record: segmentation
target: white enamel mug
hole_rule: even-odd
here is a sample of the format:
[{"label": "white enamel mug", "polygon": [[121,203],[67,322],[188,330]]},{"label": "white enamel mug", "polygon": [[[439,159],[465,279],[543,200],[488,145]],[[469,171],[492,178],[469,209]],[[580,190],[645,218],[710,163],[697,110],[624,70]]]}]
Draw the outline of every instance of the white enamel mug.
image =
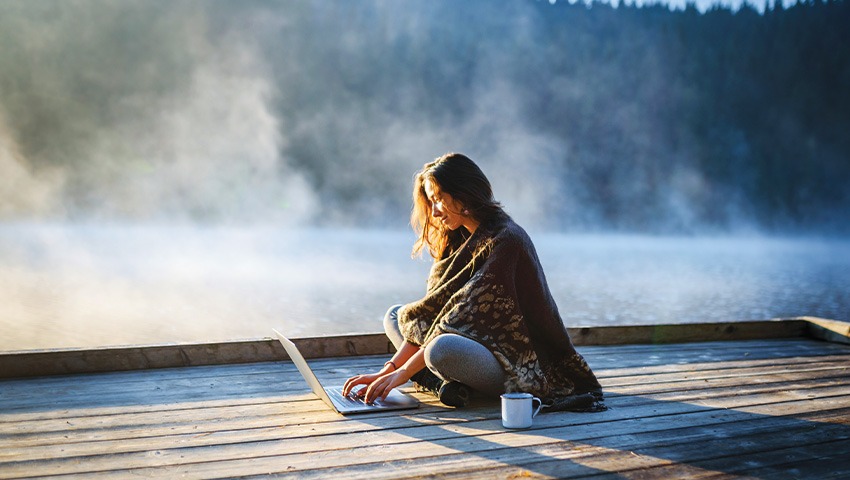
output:
[{"label": "white enamel mug", "polygon": [[[537,415],[542,407],[542,403],[540,399],[528,393],[506,393],[501,395],[502,415],[502,423],[505,428],[516,429],[531,428],[533,417]],[[537,402],[537,408],[533,409],[533,402]]]}]

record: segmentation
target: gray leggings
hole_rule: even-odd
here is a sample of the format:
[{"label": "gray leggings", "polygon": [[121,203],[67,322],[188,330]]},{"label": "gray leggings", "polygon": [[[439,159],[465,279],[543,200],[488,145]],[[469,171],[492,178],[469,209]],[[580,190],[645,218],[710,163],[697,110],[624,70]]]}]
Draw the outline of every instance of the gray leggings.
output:
[{"label": "gray leggings", "polygon": [[[501,365],[491,352],[483,345],[471,339],[460,335],[444,333],[433,339],[425,348],[425,361],[428,368],[438,376],[444,380],[460,382],[480,392],[491,395],[496,395],[504,393],[507,376]],[[395,305],[388,310],[384,318],[384,329],[391,342],[399,349],[405,341],[400,331],[398,321],[397,312],[401,305]]]}]

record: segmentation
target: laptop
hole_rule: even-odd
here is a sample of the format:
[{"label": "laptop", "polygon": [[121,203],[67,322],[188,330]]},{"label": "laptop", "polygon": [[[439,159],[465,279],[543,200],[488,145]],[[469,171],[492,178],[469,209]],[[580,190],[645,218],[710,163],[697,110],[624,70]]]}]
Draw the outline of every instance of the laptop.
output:
[{"label": "laptop", "polygon": [[383,400],[379,398],[374,403],[370,404],[359,398],[343,396],[342,391],[342,386],[328,387],[323,387],[294,343],[277,330],[273,328],[274,332],[301,374],[316,395],[337,412],[343,415],[361,413],[366,413],[385,410],[396,410],[417,408],[420,402],[416,399],[395,389]]}]

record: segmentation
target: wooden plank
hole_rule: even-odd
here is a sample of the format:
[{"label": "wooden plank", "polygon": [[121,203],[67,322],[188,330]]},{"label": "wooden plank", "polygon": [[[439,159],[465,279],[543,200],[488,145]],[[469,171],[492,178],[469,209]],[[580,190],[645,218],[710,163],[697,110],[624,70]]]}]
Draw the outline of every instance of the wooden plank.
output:
[{"label": "wooden plank", "polygon": [[[700,352],[706,349],[713,350],[729,349],[735,351],[759,351],[763,349],[774,350],[778,347],[784,348],[802,346],[806,351],[810,351],[816,354],[820,351],[847,351],[847,345],[829,343],[807,337],[797,338],[761,339],[726,341],[711,341],[680,343],[625,345],[590,345],[580,346],[579,350],[585,355],[591,356],[604,353],[619,352],[626,354],[647,354],[654,351],[663,351]],[[667,348],[671,345],[676,345],[675,349]]]},{"label": "wooden plank", "polygon": [[614,381],[621,378],[626,379],[634,379],[640,381],[642,377],[653,378],[657,375],[670,374],[687,375],[691,373],[718,371],[728,371],[733,372],[740,369],[758,368],[766,366],[794,368],[808,368],[812,365],[828,364],[835,365],[849,364],[850,355],[826,355],[820,356],[771,358],[767,359],[749,359],[721,362],[696,362],[685,364],[659,364],[647,366],[616,368],[608,368],[596,370],[597,378],[609,381]]},{"label": "wooden plank", "polygon": [[[35,409],[39,399],[45,399],[49,402],[58,387],[63,389],[63,404],[75,396],[71,394],[87,388],[99,397],[114,388],[124,392],[139,390],[150,396],[149,389],[160,388],[153,396],[159,402],[167,402],[166,397],[171,392],[185,400],[188,393],[176,387],[191,388],[199,386],[209,387],[211,383],[191,383],[212,381],[215,385],[234,385],[245,394],[244,384],[267,384],[271,393],[305,386],[297,375],[287,380],[281,380],[296,371],[290,362],[259,364],[263,367],[255,373],[247,370],[255,365],[234,365],[196,368],[204,372],[201,376],[193,374],[194,367],[170,370],[153,370],[124,373],[110,373],[72,377],[50,377],[22,380],[8,380],[0,382],[0,400],[5,400],[7,409],[11,406],[8,401],[18,396]],[[748,349],[731,356],[748,360],[730,363],[698,362],[684,365],[674,353],[652,351],[653,361],[635,363],[647,365],[638,370],[633,367],[596,370],[601,380],[617,376],[653,375],[667,371],[674,372],[720,369],[730,371],[751,365],[789,365],[790,369],[806,363],[821,361],[845,362],[850,356],[850,348],[842,346],[840,351],[843,355],[825,355],[821,357],[803,357],[795,356],[776,359],[752,359]],[[380,356],[311,361],[313,368],[324,381],[340,382],[349,376],[360,371],[378,368],[387,357]],[[810,348],[819,342],[805,341],[806,343],[795,342],[791,348],[774,346],[773,350],[780,350],[786,355],[808,354]],[[713,350],[730,351],[721,345],[712,345]],[[628,360],[618,358],[613,364],[620,365]]]},{"label": "wooden plank", "polygon": [[[0,352],[0,378],[9,378],[173,367],[277,361],[288,358],[279,343],[271,338],[253,340],[198,344],[171,344],[144,346],[110,347],[95,349],[63,349],[11,352]],[[782,320],[712,323],[568,328],[575,345],[591,345],[649,344],[741,340],[761,338],[792,338],[807,335],[812,318]],[[293,340],[307,358],[384,354],[394,352],[393,347],[383,334],[317,337]]]},{"label": "wooden plank", "polygon": [[[44,390],[26,388],[25,381],[15,381],[22,386],[10,394],[5,389],[0,397],[0,422],[28,418],[11,416],[17,412],[42,411],[46,413],[32,413],[30,417],[49,418],[62,418],[70,415],[57,415],[54,407],[61,406],[61,412],[78,405],[84,405],[94,413],[101,415],[109,411],[96,411],[95,406],[114,406],[121,411],[136,411],[134,405],[145,403],[170,405],[191,400],[199,405],[214,405],[207,402],[232,397],[231,404],[248,405],[277,398],[283,399],[308,393],[307,386],[296,373],[270,375],[260,374],[241,377],[225,376],[226,380],[219,381],[211,377],[205,377],[197,384],[182,377],[173,383],[166,378],[155,382],[126,385],[122,382],[111,386],[109,374],[102,381],[85,383],[68,380],[72,385],[63,387],[52,381]],[[651,372],[654,386],[670,382],[675,389],[677,382],[691,382],[695,380],[715,381],[742,376],[766,376],[776,373],[810,372],[814,375],[846,375],[848,366],[840,357],[823,357],[834,361],[811,364],[775,364],[756,362],[759,367],[743,368],[736,362],[719,367],[715,364],[702,364],[708,370],[690,369],[686,373],[679,372],[662,374]],[[600,377],[607,392],[623,391],[614,387],[645,384],[647,372],[642,369],[637,375],[628,375],[628,371],[620,369],[618,375],[627,375],[612,381],[602,370]],[[320,376],[327,383],[340,383],[352,373],[344,368],[335,368],[336,362],[315,362]],[[56,388],[62,392],[61,403],[57,406]],[[379,366],[382,359],[372,359],[374,368]],[[160,411],[145,405],[141,411]],[[755,365],[752,361],[745,365]]]},{"label": "wooden plank", "polygon": [[[565,453],[565,445],[546,445],[532,449],[535,455],[519,455],[509,459],[497,454],[493,457],[504,462],[485,469],[472,469],[468,461],[448,472],[440,471],[442,464],[434,465],[442,478],[483,479],[517,477],[557,477],[606,479],[639,478],[643,479],[660,478],[738,478],[742,475],[752,478],[827,478],[829,471],[848,472],[843,460],[850,451],[850,443],[839,434],[842,439],[790,447],[785,446],[777,439],[776,430],[738,434],[725,440],[691,438],[687,444],[678,443],[647,449],[627,445],[598,452],[594,446],[576,445]],[[683,458],[666,454],[674,449],[687,456]],[[322,476],[331,472],[315,470],[310,473]],[[765,477],[754,473],[767,471],[773,474]],[[813,435],[803,441],[818,441]],[[713,436],[727,432],[712,432]],[[762,468],[753,469],[757,465]]]},{"label": "wooden plank", "polygon": [[[95,406],[102,403],[129,404],[134,402],[157,403],[171,403],[183,400],[200,400],[219,396],[250,397],[307,391],[306,383],[289,369],[276,372],[236,376],[224,372],[220,377],[206,376],[200,379],[183,377],[172,379],[165,377],[153,380],[113,383],[110,378],[94,378],[87,376],[80,379],[66,379],[65,384],[53,382],[42,384],[36,380],[33,387],[19,381],[13,385],[7,383],[0,394],[4,413],[19,409],[50,409],[59,402],[56,392],[61,389],[61,406],[68,408],[80,403]],[[317,374],[327,383],[340,383],[359,370],[350,368],[317,365]],[[722,368],[715,364],[702,364],[706,371],[715,373],[701,378],[719,378],[735,375],[747,375],[746,371],[736,364],[724,364]],[[806,366],[803,370],[845,369],[847,364],[839,357],[823,357],[832,361],[807,364],[787,364],[786,368],[798,370]],[[655,371],[649,372],[643,370],[635,375],[625,375],[633,382],[642,382],[641,377],[649,375],[660,380],[666,378]],[[627,385],[629,381],[612,382],[601,370],[600,377],[605,385]],[[379,368],[382,359],[373,360],[372,365],[362,365],[367,370]],[[766,363],[762,370],[756,370],[753,374],[771,371],[777,365]],[[689,369],[692,375],[700,375],[701,369]],[[689,378],[676,371],[671,375],[684,379]],[[4,414],[0,414],[1,422]]]},{"label": "wooden plank", "polygon": [[[438,476],[442,478],[548,478],[552,477],[563,478],[716,478],[718,470],[707,468],[704,461],[675,462],[664,456],[641,453],[640,448],[651,447],[658,442],[653,432],[642,432],[622,443],[602,445],[608,438],[602,437],[602,442],[580,439],[532,446],[520,449],[506,448],[419,459],[414,463],[401,461],[375,463],[331,469],[316,468],[298,473],[303,478],[331,478],[343,474],[356,477],[363,475],[372,478],[396,478],[415,475]],[[718,453],[717,449],[704,451],[699,445],[711,437],[725,432],[716,428],[735,427],[731,422],[702,426],[698,423],[676,431],[680,436],[671,443],[659,445],[668,448],[695,446],[695,458]],[[754,430],[742,432],[742,441],[759,444],[765,435],[775,437],[776,427],[766,427],[762,421]],[[720,453],[734,456],[740,451],[730,445]],[[830,443],[837,448],[846,448],[846,441],[841,440]],[[705,439],[694,438],[695,427],[702,431]],[[651,474],[653,470],[659,471],[660,475]],[[760,450],[756,456],[766,453]],[[821,478],[806,476],[800,478]],[[774,463],[767,461],[762,465]]]},{"label": "wooden plank", "polygon": [[[201,381],[211,379],[221,380],[228,378],[250,377],[260,375],[284,375],[297,374],[297,368],[289,361],[235,364],[126,371],[20,378],[0,379],[0,399],[16,394],[34,397],[41,393],[51,393],[57,388],[72,384],[81,388],[87,385],[126,385],[132,388],[133,384],[144,383],[148,384],[162,380],[173,381]],[[374,356],[340,357],[325,359],[315,359],[309,360],[312,369],[321,377],[325,372],[380,368],[390,355]]]},{"label": "wooden plank", "polygon": [[[93,402],[88,405],[96,405],[112,402],[120,404],[163,402],[170,403],[174,401],[209,399],[218,396],[231,396],[249,398],[259,395],[279,393],[294,390],[308,390],[308,386],[290,362],[282,362],[273,367],[258,373],[239,374],[240,367],[236,366],[236,374],[230,371],[235,366],[219,366],[217,376],[210,372],[201,376],[192,376],[185,368],[178,372],[158,371],[139,371],[134,380],[125,373],[118,379],[114,373],[86,375],[75,377],[51,377],[0,381],[0,401],[7,407],[2,411],[9,411],[17,407],[33,409],[49,408],[59,400],[55,394],[58,388],[62,393],[61,403],[66,409],[77,403]],[[338,383],[360,371],[378,369],[388,357],[352,357],[345,364],[325,361],[311,361],[311,365],[318,377],[323,381]]]},{"label": "wooden plank", "polygon": [[[432,404],[419,411],[347,418],[336,415],[312,397],[289,364],[206,368],[205,373],[195,376],[191,369],[173,372],[180,378],[170,378],[167,370],[138,372],[77,377],[57,377],[0,382],[0,438],[6,448],[0,450],[0,476],[68,474],[87,478],[136,475],[215,477],[295,473],[301,476],[385,472],[388,478],[438,472],[463,476],[523,474],[543,475],[572,464],[576,475],[604,474],[612,464],[632,477],[657,472],[688,472],[695,476],[725,475],[732,471],[735,459],[759,458],[763,451],[749,447],[774,442],[774,451],[787,450],[806,459],[800,448],[813,448],[820,441],[842,446],[850,411],[850,381],[846,373],[848,347],[797,339],[700,345],[649,345],[623,348],[611,364],[631,363],[640,366],[597,370],[609,397],[610,411],[596,415],[542,414],[530,431],[506,432],[500,426],[497,403],[459,411]],[[63,399],[25,407],[26,382],[33,382],[46,392],[69,388]],[[317,360],[324,379],[344,378],[350,373],[351,359]],[[710,459],[699,447],[731,438],[737,447],[716,448]],[[209,381],[214,388],[198,398],[184,398]],[[360,360],[356,368],[378,366],[383,356]],[[587,357],[607,358],[610,347],[596,347]],[[145,386],[164,386],[172,390],[145,396]],[[3,398],[3,385],[15,385],[13,396]],[[732,351],[724,362],[700,360],[721,358],[724,347]],[[706,468],[712,462],[727,462],[724,470]],[[5,413],[10,401],[21,408],[18,413]],[[820,352],[819,345],[828,346],[829,355],[805,357]],[[630,442],[637,448],[617,448],[616,441]],[[760,359],[745,354],[752,351],[768,356]],[[778,472],[779,463],[761,466]],[[114,399],[136,399],[125,405]],[[802,438],[805,444],[789,446]],[[73,385],[80,378],[86,386]]]},{"label": "wooden plank", "polygon": [[[756,401],[775,403],[777,395],[773,394],[766,396],[752,394],[759,389],[754,389],[739,396],[740,391],[726,390],[725,396],[732,398],[715,398],[706,403],[706,395],[697,392],[696,397],[702,400],[703,405],[683,404],[682,401],[693,400],[693,395],[689,397],[680,395],[676,402],[672,402],[671,398],[662,396],[657,399],[645,399],[653,404],[652,409],[662,408],[681,407],[689,408],[693,411],[700,411],[710,409],[737,407],[738,408],[751,402]],[[786,387],[782,389],[780,397],[787,401],[797,399],[809,399],[809,391],[815,391],[811,389],[801,392],[797,392]],[[496,424],[492,427],[486,427],[484,431],[489,431],[493,428],[498,428],[498,413],[496,409],[491,408],[490,419],[484,420]],[[642,414],[639,410],[622,408],[616,404],[616,398],[614,400],[615,410],[628,415]],[[386,419],[379,419],[381,421],[374,427],[381,431],[388,427],[381,423]],[[600,419],[594,415],[589,416],[580,416],[592,422],[596,422]],[[344,436],[345,441],[359,442],[355,436]],[[846,383],[839,389],[832,388],[833,391],[843,391],[846,397],[847,393]],[[314,444],[312,439],[308,437],[307,450],[309,452]],[[832,394],[828,389],[820,388],[821,396]],[[438,434],[445,434],[447,426],[439,427]],[[456,427],[452,427],[448,430],[462,435],[462,431],[458,432]],[[554,415],[546,417],[555,421],[559,420],[558,416]],[[411,425],[422,426],[421,422],[414,421]],[[666,411],[663,415],[668,415],[672,412]],[[373,419],[366,418],[367,423]],[[466,425],[466,429],[472,428]],[[545,428],[546,424],[540,426]],[[771,404],[771,408],[776,407]],[[651,415],[659,415],[655,413]],[[374,435],[373,431],[370,435]]]},{"label": "wooden plank", "polygon": [[[718,375],[710,375],[708,376],[695,376],[690,380],[709,379],[719,378],[716,376]],[[794,372],[794,369],[786,367],[782,367],[781,373],[786,374]],[[667,379],[667,381],[672,382],[679,382],[684,379],[674,378],[676,377]],[[819,371],[824,372],[824,376],[832,369],[827,368]],[[691,385],[685,383],[683,387],[679,388],[691,388]],[[180,398],[181,394],[179,391],[174,393]],[[58,418],[66,417],[68,415],[59,415]],[[306,388],[302,386],[302,392],[306,392]],[[616,391],[609,388],[609,386],[605,388],[610,391]],[[8,408],[9,406],[8,401],[4,406]],[[764,374],[767,375],[770,371],[764,371]],[[642,384],[647,381],[643,380],[638,384]],[[660,381],[655,381],[654,384],[658,385]],[[0,418],[7,416],[8,415],[1,415]],[[720,378],[724,378],[726,376],[720,376]],[[274,389],[270,389],[270,391],[274,392]],[[102,388],[100,385],[96,388]],[[208,405],[206,404],[198,404],[201,405]],[[675,390],[675,383],[673,386]],[[621,388],[620,391],[624,391]],[[280,393],[279,391],[274,393]],[[661,380],[660,378],[656,380]]]},{"label": "wooden plank", "polygon": [[[368,465],[378,461],[384,466],[389,461],[418,461],[436,456],[447,457],[463,452],[479,457],[494,451],[501,458],[514,452],[529,451],[539,447],[571,452],[578,446],[587,445],[599,448],[592,453],[598,456],[611,450],[622,451],[679,446],[671,455],[682,455],[682,450],[691,447],[697,454],[706,450],[699,445],[719,436],[724,442],[731,433],[736,438],[758,434],[767,439],[793,438],[800,442],[846,437],[847,425],[822,423],[823,427],[814,432],[811,423],[847,419],[848,411],[846,407],[830,414],[816,413],[801,419],[788,419],[762,414],[752,414],[743,421],[735,411],[703,413],[704,425],[691,416],[683,420],[684,427],[671,429],[652,418],[625,419],[618,428],[608,423],[601,430],[593,425],[582,427],[558,427],[520,432],[508,432],[464,425],[448,431],[441,426],[422,426],[413,431],[384,431],[363,436],[343,435],[332,445],[313,443],[304,445],[299,439],[287,439],[283,441],[242,443],[224,447],[182,448],[168,451],[156,450],[127,455],[122,454],[87,457],[84,463],[52,460],[35,464],[25,462],[12,467],[27,468],[29,473],[43,475],[72,473],[119,472],[126,475],[125,467],[135,474],[165,476],[190,475],[194,477],[209,477],[275,473],[333,467],[350,468],[357,465]],[[723,443],[708,452],[722,451]],[[717,415],[731,415],[718,421]],[[407,474],[416,473],[410,468],[406,468]],[[380,434],[381,444],[374,443]],[[786,431],[788,436],[775,434]]]},{"label": "wooden plank", "polygon": [[[181,446],[196,437],[204,437],[211,442],[222,444],[285,438],[305,437],[304,432],[288,427],[309,425],[309,435],[334,435],[358,433],[383,429],[416,427],[430,424],[465,423],[486,421],[498,427],[498,406],[471,411],[446,410],[436,407],[402,417],[397,416],[348,419],[333,418],[326,409],[318,408],[305,416],[283,411],[276,415],[246,415],[244,419],[232,418],[178,421],[167,417],[158,423],[153,421],[146,425],[103,425],[98,428],[75,430],[76,426],[71,424],[66,430],[43,432],[12,433],[5,435],[7,446],[0,454],[0,459],[21,459],[43,452],[51,458],[58,456],[51,450],[59,445],[67,452],[89,450],[94,454],[104,451],[115,452],[147,447],[165,448]],[[614,401],[613,405],[622,410],[606,418],[606,422],[633,418],[637,416],[654,417],[706,411],[714,408],[680,402],[666,402],[660,411],[658,401],[636,404],[626,401]],[[760,406],[752,403],[765,402],[780,411],[789,407],[772,405],[770,395],[757,395],[749,400],[750,405],[737,404],[736,408]],[[545,415],[540,417],[537,428],[563,424],[564,418],[557,415]],[[843,397],[824,398],[823,405],[834,407],[847,399]],[[813,407],[807,399],[784,402],[788,404],[798,402],[807,409]],[[578,418],[575,424],[595,421],[589,418]]]},{"label": "wooden plank", "polygon": [[[786,447],[768,451],[761,451],[754,453],[745,453],[716,459],[692,461],[685,465],[678,463],[657,466],[649,466],[636,472],[620,472],[595,478],[681,478],[689,468],[695,467],[709,474],[699,476],[706,479],[729,478],[790,478],[813,479],[846,478],[850,477],[850,465],[845,461],[850,451],[850,440],[834,440],[821,443]],[[729,464],[732,459],[736,464]]]},{"label": "wooden plank", "polygon": [[[262,389],[257,393],[259,400],[235,398],[231,401],[221,401],[199,398],[190,402],[187,397],[195,386],[191,384],[183,385],[184,390],[176,389],[167,382],[156,383],[154,387],[164,391],[161,397],[149,397],[145,390],[143,396],[148,402],[164,404],[160,408],[147,405],[109,408],[92,408],[102,396],[111,389],[108,385],[93,384],[88,398],[84,397],[73,398],[68,390],[63,389],[62,410],[13,415],[9,413],[17,408],[40,409],[37,401],[26,395],[20,397],[17,405],[10,397],[3,399],[0,417],[0,422],[28,418],[56,418],[73,417],[73,414],[61,414],[78,401],[82,403],[90,402],[86,411],[79,411],[79,415],[103,415],[118,411],[131,413],[137,411],[156,411],[175,407],[171,404],[198,405],[205,408],[223,404],[250,405],[263,402]],[[813,369],[812,364],[773,364],[763,361],[731,362],[720,366],[713,364],[699,364],[700,368],[694,368],[697,364],[687,366],[689,370],[660,375],[655,372],[671,372],[670,368],[683,368],[679,365],[666,368],[640,369],[617,369],[617,382],[610,380],[605,370],[599,373],[606,390],[613,391],[612,387],[636,384],[641,385],[647,382],[646,375],[652,374],[653,386],[666,382],[675,382],[697,380],[710,380],[743,375],[770,375],[775,369],[781,373],[808,371]],[[268,396],[278,395],[282,400],[294,394],[301,395],[306,394],[307,388],[297,375],[295,379],[286,380],[273,378],[272,381],[248,379],[248,383],[261,383],[268,386]],[[322,361],[313,363],[323,371],[334,371],[334,375],[320,374],[325,381],[342,380],[349,374],[334,367],[335,362]],[[846,364],[838,357],[824,357],[836,363],[817,363],[813,371],[838,370],[839,376],[847,370]],[[52,382],[45,394],[53,393],[58,385]],[[756,369],[751,371],[741,368],[742,364]],[[47,407],[56,401],[49,397]],[[115,399],[107,400],[107,404],[119,402]],[[110,374],[104,376],[103,380],[110,380]],[[218,367],[224,371],[232,367]],[[24,386],[20,392],[30,391]],[[27,381],[17,380],[23,385]],[[372,359],[378,363],[382,359]]]},{"label": "wooden plank", "polygon": [[[350,433],[346,424],[319,402],[283,402],[249,406],[184,409],[171,411],[88,417],[71,417],[0,424],[0,434],[6,437],[10,445],[21,447],[67,443],[72,436],[74,442],[137,439],[141,438],[183,434],[202,434],[219,433],[226,430],[280,427],[295,424],[334,422],[341,433]],[[798,374],[786,373],[770,382],[766,379],[751,387],[748,393],[768,392],[780,389],[799,389],[811,386],[827,386],[836,384],[830,376],[812,377],[810,371]],[[660,393],[683,392],[695,399],[705,398],[705,391],[716,391],[724,395],[730,395],[726,387],[736,385],[732,382],[722,385],[716,382],[707,386],[704,382],[696,380],[685,384],[676,384],[676,389],[665,388],[657,383],[650,388],[637,388],[631,394],[644,396]],[[638,396],[629,396],[627,391],[616,391],[611,403],[614,408],[629,409],[629,415],[640,411],[640,404],[648,401]],[[498,405],[493,405],[485,414],[491,419],[498,418]],[[415,415],[420,417],[428,413],[423,409]],[[461,411],[458,415],[458,420],[467,420]],[[9,449],[4,455],[13,455]],[[324,428],[325,435],[332,432]]]},{"label": "wooden plank", "polygon": [[850,462],[846,461],[850,453],[850,441],[844,440],[840,440],[811,445],[779,449],[740,459],[742,464],[747,466],[737,470],[733,473],[755,478],[816,478],[820,480],[831,479],[845,479],[850,478]]},{"label": "wooden plank", "polygon": [[626,326],[613,326],[572,328],[568,329],[575,345],[657,344],[662,343],[674,343],[755,339],[800,337],[806,335],[808,321],[797,319],[777,319],[778,320],[715,323],[677,324]]},{"label": "wooden plank", "polygon": [[807,323],[807,334],[811,337],[831,342],[846,344],[850,344],[850,323],[811,317],[802,317]]},{"label": "wooden plank", "polygon": [[[172,344],[148,346],[114,347],[95,349],[59,349],[0,353],[0,378],[7,378],[133,370],[142,369],[279,361],[289,358],[278,340],[268,339],[200,344]],[[384,334],[365,334],[360,335],[336,336],[292,339],[306,358],[322,358],[344,356],[386,354],[395,351]]]},{"label": "wooden plank", "polygon": [[[13,383],[22,395],[5,396],[6,389],[0,384],[0,423],[35,419],[66,418],[81,416],[103,416],[121,413],[152,412],[198,408],[212,408],[224,406],[246,406],[285,401],[301,401],[314,398],[309,392],[308,386],[292,368],[271,381],[266,380],[250,389],[231,388],[224,394],[213,391],[200,395],[197,386],[189,384],[179,388],[168,387],[168,377],[148,384],[150,390],[123,397],[123,390],[119,389],[116,395],[104,395],[110,388],[109,383],[115,374],[97,374],[81,376],[87,381],[87,394],[71,394],[74,385],[81,382],[77,376],[64,377],[64,383],[51,383],[40,395],[27,395],[27,382],[41,382],[42,378],[10,380],[5,384]],[[315,370],[323,381],[341,381],[345,376],[332,360],[313,361]],[[372,357],[374,367],[382,365],[384,359]],[[239,366],[218,366],[223,372]],[[149,371],[139,371],[132,374],[147,375]],[[91,379],[101,377],[103,384]],[[215,377],[204,376],[204,381]],[[234,378],[228,372],[226,378]],[[228,385],[231,381],[218,383]],[[413,387],[404,387],[407,391]]]},{"label": "wooden plank", "polygon": [[[109,398],[108,393],[116,389],[126,398],[132,398],[130,392],[141,392],[160,402],[170,402],[167,398],[168,393],[183,400],[194,398],[200,394],[199,390],[208,390],[212,387],[229,386],[245,398],[251,390],[263,385],[273,386],[269,393],[284,391],[304,385],[299,376],[286,380],[282,380],[296,371],[290,362],[264,364],[255,372],[247,370],[247,366],[237,365],[199,368],[204,374],[193,375],[190,368],[140,371],[136,373],[112,373],[75,377],[71,383],[66,377],[46,377],[34,379],[0,381],[0,400],[6,401],[6,412],[12,407],[11,400],[17,397],[22,405],[35,409],[37,405],[49,406],[55,397],[56,388],[62,388],[63,396],[62,401],[66,405],[87,390],[97,397]],[[634,368],[597,369],[600,380],[619,375],[655,375],[665,370],[679,372],[685,369],[695,371],[708,368],[732,371],[750,363],[737,362],[733,364],[705,362],[687,365],[664,363],[666,359],[672,362],[680,361],[678,356],[653,355],[656,359],[651,362],[636,362],[656,364],[648,367],[642,367],[637,374]],[[377,369],[387,357],[346,357],[343,361],[333,362],[315,361],[311,362],[318,375],[325,381],[340,383],[349,376],[361,371]],[[824,360],[850,363],[850,349],[844,348],[845,355],[825,355],[821,357],[788,357],[773,359],[748,361],[768,365],[790,365],[808,363]],[[801,351],[799,344],[792,350],[782,350],[787,354],[798,355]],[[614,364],[621,365],[628,362],[619,358]],[[196,391],[185,391],[194,387],[203,387]],[[753,356],[744,354],[749,359]]]},{"label": "wooden plank", "polygon": [[848,355],[850,351],[846,345],[828,344],[808,339],[796,339],[787,344],[785,340],[777,341],[771,346],[762,346],[755,348],[745,342],[735,342],[696,344],[699,348],[695,350],[687,350],[684,344],[673,344],[676,348],[664,348],[658,345],[646,345],[646,350],[640,353],[619,351],[620,346],[594,347],[600,349],[604,348],[608,351],[597,350],[589,352],[586,347],[579,350],[593,370],[597,370],[624,367],[629,368],[642,366],[681,365],[692,363],[723,362],[744,359],[775,359],[829,355]]},{"label": "wooden plank", "polygon": [[[246,416],[243,424],[236,418],[178,423],[172,423],[168,418],[152,428],[133,431],[118,430],[116,436],[108,429],[94,430],[92,436],[82,436],[75,432],[51,432],[54,436],[47,442],[38,442],[34,445],[19,440],[20,436],[7,436],[7,448],[0,452],[0,462],[7,460],[17,461],[95,455],[105,452],[115,453],[176,448],[189,446],[218,445],[332,435],[369,433],[373,435],[389,429],[414,426],[434,425],[459,422],[470,428],[477,422],[486,422],[488,431],[498,426],[499,417],[497,408],[490,408],[470,417],[467,411],[459,410],[440,412],[435,409],[427,417],[439,413],[439,420],[428,421],[425,414],[420,412],[406,419],[395,416],[384,418],[376,416],[365,419],[325,419],[320,426],[318,418],[301,419],[307,423],[293,422],[284,411],[279,421],[269,416],[257,422],[250,416]],[[659,413],[657,403],[645,408],[616,405],[619,411],[605,420],[609,425],[616,421],[632,422],[636,416],[665,418],[665,428],[693,424],[695,416],[685,420],[682,415],[691,413],[706,414],[705,421],[714,420],[718,417],[708,409],[690,404],[671,403],[666,404]],[[809,400],[797,400],[767,407],[772,415],[788,415],[806,413],[813,407]],[[539,417],[536,429],[563,425],[563,415],[544,415]],[[850,408],[850,394],[825,401],[821,407],[838,408]],[[588,416],[571,419],[571,425],[598,423]],[[310,425],[309,431],[285,427]],[[749,405],[755,412],[766,405]],[[723,421],[734,421],[727,412]],[[746,417],[752,413],[736,412]],[[683,418],[678,424],[675,415]]]},{"label": "wooden plank", "polygon": [[[714,436],[719,429],[736,430],[736,434],[747,434],[747,427],[739,428],[742,422],[759,423],[758,427],[763,430],[766,424],[773,421],[767,417],[743,418],[736,416],[734,421],[730,418],[728,422],[702,424],[691,415],[682,422],[672,426],[681,428],[666,428],[654,431],[652,425],[648,425],[649,429],[640,430],[636,429],[625,431],[618,430],[611,432],[607,432],[603,437],[583,437],[584,431],[573,429],[574,434],[569,440],[572,444],[570,450],[590,443],[597,445],[611,439],[631,438],[631,442],[626,445],[604,445],[609,448],[616,447],[619,452],[624,446],[628,449],[626,453],[631,453],[636,447],[645,448],[653,445],[665,447],[672,445],[689,445],[695,443],[699,449],[699,443],[693,432],[710,432]],[[460,472],[462,476],[470,477],[475,465],[470,465],[468,461],[464,461]],[[834,412],[828,416],[818,416],[819,420],[844,417],[848,413],[844,409],[840,412]],[[511,450],[506,449],[493,457],[502,462],[506,462],[505,456],[515,453]],[[550,444],[544,443],[539,445],[545,448],[554,447],[555,452],[564,448],[562,443],[557,442]],[[541,459],[528,460],[528,454],[520,450],[519,455],[522,461],[532,463]],[[771,433],[787,427],[783,425],[771,427]],[[440,463],[444,464],[448,460],[445,456],[440,456]],[[807,424],[801,424],[801,429],[807,428]],[[548,460],[549,455],[544,455],[544,460]],[[412,466],[407,466],[409,472]]]},{"label": "wooden plank", "polygon": [[[689,357],[714,360],[737,360],[733,365],[723,364],[721,368],[730,369],[749,364],[739,362],[741,358],[765,364],[787,364],[820,361],[816,358],[799,356],[824,353],[823,359],[850,359],[850,348],[841,345],[839,350],[834,346],[808,340],[759,343],[758,349],[774,352],[767,356],[754,351],[755,346],[747,342],[697,344],[703,347],[699,354],[685,353],[684,345],[677,345],[675,352],[652,350],[627,353],[609,349],[617,347],[603,347],[608,350],[589,352],[581,351],[596,370],[600,379],[618,375],[622,372],[630,376],[635,375],[634,365],[624,368],[624,364],[635,364],[644,366],[641,372],[647,375],[653,375],[664,370],[680,371],[684,368],[698,370],[710,365],[721,365],[713,362],[692,362],[684,367],[683,360]],[[251,378],[257,383],[262,375],[288,375],[296,370],[290,362],[267,362],[265,363],[219,366],[191,367],[123,372],[112,372],[74,377],[72,384],[76,389],[88,386],[93,389],[116,388],[123,390],[135,388],[132,384],[149,384],[164,379],[171,381],[215,379],[220,382],[229,377]],[[0,398],[10,398],[16,395],[29,399],[51,397],[57,387],[63,387],[67,397],[68,377],[56,376],[22,380],[10,380],[0,381]],[[324,372],[336,371],[340,380],[348,375],[377,368],[386,360],[387,356],[372,356],[368,357],[346,357],[332,362],[313,360],[311,364],[321,378],[326,378]],[[830,346],[826,353],[815,349],[821,346]],[[608,364],[617,368],[606,368]],[[640,360],[651,356],[648,361]]]}]

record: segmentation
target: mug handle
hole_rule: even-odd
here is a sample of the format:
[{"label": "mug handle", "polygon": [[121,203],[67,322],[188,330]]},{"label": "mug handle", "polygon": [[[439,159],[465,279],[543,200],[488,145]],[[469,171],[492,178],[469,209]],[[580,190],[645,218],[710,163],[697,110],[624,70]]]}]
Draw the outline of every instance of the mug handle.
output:
[{"label": "mug handle", "polygon": [[533,412],[532,417],[533,418],[539,413],[543,405],[542,401],[538,398],[536,397],[532,397],[532,407],[535,400],[538,404],[538,405],[535,411]]}]

